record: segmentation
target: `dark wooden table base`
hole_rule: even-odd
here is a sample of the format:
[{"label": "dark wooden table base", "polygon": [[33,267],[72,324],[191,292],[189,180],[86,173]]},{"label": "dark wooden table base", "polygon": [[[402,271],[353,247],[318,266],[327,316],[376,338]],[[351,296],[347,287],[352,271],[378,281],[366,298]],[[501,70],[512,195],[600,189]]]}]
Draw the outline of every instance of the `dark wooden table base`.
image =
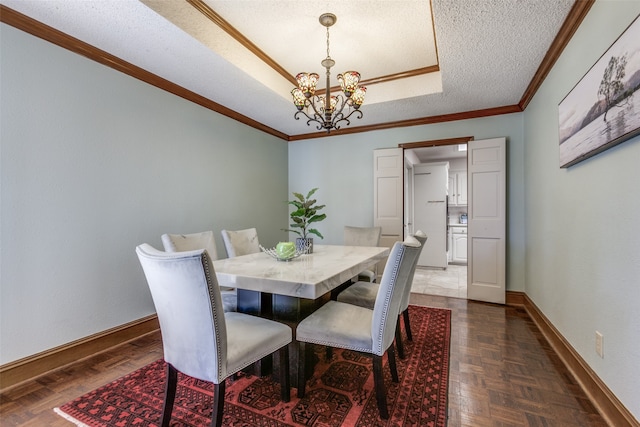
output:
[{"label": "dark wooden table base", "polygon": [[[238,289],[238,312],[250,314],[277,321],[289,325],[292,329],[294,341],[289,345],[290,365],[290,378],[297,378],[298,366],[298,346],[295,340],[296,326],[304,319],[331,299],[331,291],[316,300]],[[256,374],[262,376],[273,374],[277,378],[279,366],[278,360],[274,361],[272,356],[267,356],[256,364]],[[312,346],[307,346],[307,373],[313,372],[314,367],[317,362]]]}]

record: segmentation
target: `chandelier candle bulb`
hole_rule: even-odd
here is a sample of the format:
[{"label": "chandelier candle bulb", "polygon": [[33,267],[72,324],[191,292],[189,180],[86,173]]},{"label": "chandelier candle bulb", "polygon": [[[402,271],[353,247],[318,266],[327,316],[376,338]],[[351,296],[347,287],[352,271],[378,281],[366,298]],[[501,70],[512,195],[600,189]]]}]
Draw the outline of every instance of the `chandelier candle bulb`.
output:
[{"label": "chandelier candle bulb", "polygon": [[342,90],[346,97],[350,97],[354,93],[358,86],[360,79],[360,73],[353,71],[349,71],[345,73],[337,75],[337,78],[341,85]]},{"label": "chandelier candle bulb", "polygon": [[309,98],[315,94],[316,86],[319,76],[317,73],[308,73],[304,72],[297,74],[296,79],[298,84],[298,88],[303,94],[307,98]]},{"label": "chandelier candle bulb", "polygon": [[351,98],[351,102],[352,102],[354,108],[357,109],[361,106],[364,101],[364,97],[367,89],[365,86],[359,86],[354,93]]},{"label": "chandelier candle bulb", "polygon": [[328,134],[332,129],[338,130],[343,124],[350,125],[350,117],[355,113],[357,118],[361,119],[364,115],[358,108],[363,104],[366,91],[366,87],[358,85],[361,77],[358,71],[348,71],[337,76],[343,95],[330,95],[330,69],[335,65],[335,61],[330,57],[329,28],[337,22],[337,17],[329,12],[320,16],[319,21],[326,29],[327,57],[320,63],[326,70],[326,84],[324,96],[314,94],[319,77],[318,73],[311,73],[303,72],[296,75],[296,79],[298,86],[291,91],[293,102],[298,111],[293,116],[298,121],[300,113],[307,118],[307,125],[316,122],[318,130],[326,130]]}]

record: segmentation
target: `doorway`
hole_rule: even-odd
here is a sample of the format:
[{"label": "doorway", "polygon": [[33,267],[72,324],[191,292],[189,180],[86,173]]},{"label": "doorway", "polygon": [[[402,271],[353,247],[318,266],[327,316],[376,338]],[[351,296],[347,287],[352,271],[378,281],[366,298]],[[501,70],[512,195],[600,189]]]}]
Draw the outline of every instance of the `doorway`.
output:
[{"label": "doorway", "polygon": [[[466,236],[467,218],[467,160],[466,143],[458,144],[404,149],[405,163],[405,186],[404,190],[405,210],[405,235],[431,225],[444,229],[442,238],[431,242],[436,248],[431,247],[430,251],[439,251],[444,261],[437,264],[417,267],[411,292],[461,298],[467,298],[467,240]],[[440,227],[440,215],[433,219],[428,216],[432,209],[420,209],[421,201],[424,197],[423,190],[419,184],[424,175],[424,169],[429,170],[430,165],[446,165],[446,192],[448,199],[446,210],[446,225]],[[427,204],[434,205],[433,201],[427,197]]]},{"label": "doorway", "polygon": [[[507,141],[505,137],[476,140],[472,137],[446,139],[399,144],[397,148],[374,149],[374,225],[382,228],[381,245],[390,247],[413,231],[413,208],[407,210],[407,206],[416,203],[409,197],[405,197],[408,180],[406,176],[413,176],[411,164],[421,163],[413,149],[440,146],[467,145],[467,165],[466,178],[459,181],[467,183],[468,201],[466,258],[467,264],[467,299],[502,304],[506,302],[506,252],[507,240],[506,179]],[[415,156],[416,162],[407,161],[408,156]],[[458,219],[463,222],[462,216]]]}]

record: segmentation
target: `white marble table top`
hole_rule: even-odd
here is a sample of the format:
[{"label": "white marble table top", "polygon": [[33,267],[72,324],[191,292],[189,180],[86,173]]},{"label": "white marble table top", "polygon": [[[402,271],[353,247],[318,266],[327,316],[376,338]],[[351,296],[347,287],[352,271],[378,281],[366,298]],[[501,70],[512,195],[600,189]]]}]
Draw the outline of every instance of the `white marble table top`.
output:
[{"label": "white marble table top", "polygon": [[313,253],[304,255],[287,262],[277,261],[263,252],[215,261],[213,263],[219,284],[223,286],[310,299],[316,299],[352,278],[362,271],[369,268],[388,256],[390,249],[381,247],[342,246],[314,245]]}]

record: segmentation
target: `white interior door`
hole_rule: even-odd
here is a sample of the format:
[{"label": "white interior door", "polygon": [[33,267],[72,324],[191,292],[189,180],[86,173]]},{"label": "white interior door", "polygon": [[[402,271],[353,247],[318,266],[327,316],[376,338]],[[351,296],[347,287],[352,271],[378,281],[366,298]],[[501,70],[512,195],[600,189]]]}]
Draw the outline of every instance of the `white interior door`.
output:
[{"label": "white interior door", "polygon": [[505,271],[506,259],[506,138],[496,138],[469,142],[467,155],[468,169],[468,276],[467,298],[471,299],[501,304],[505,304],[506,276]]},{"label": "white interior door", "polygon": [[[374,149],[374,226],[381,226],[380,246],[391,248],[395,242],[403,240],[403,187],[404,157],[402,148]],[[378,271],[380,275],[383,270],[385,261],[380,261]]]}]

